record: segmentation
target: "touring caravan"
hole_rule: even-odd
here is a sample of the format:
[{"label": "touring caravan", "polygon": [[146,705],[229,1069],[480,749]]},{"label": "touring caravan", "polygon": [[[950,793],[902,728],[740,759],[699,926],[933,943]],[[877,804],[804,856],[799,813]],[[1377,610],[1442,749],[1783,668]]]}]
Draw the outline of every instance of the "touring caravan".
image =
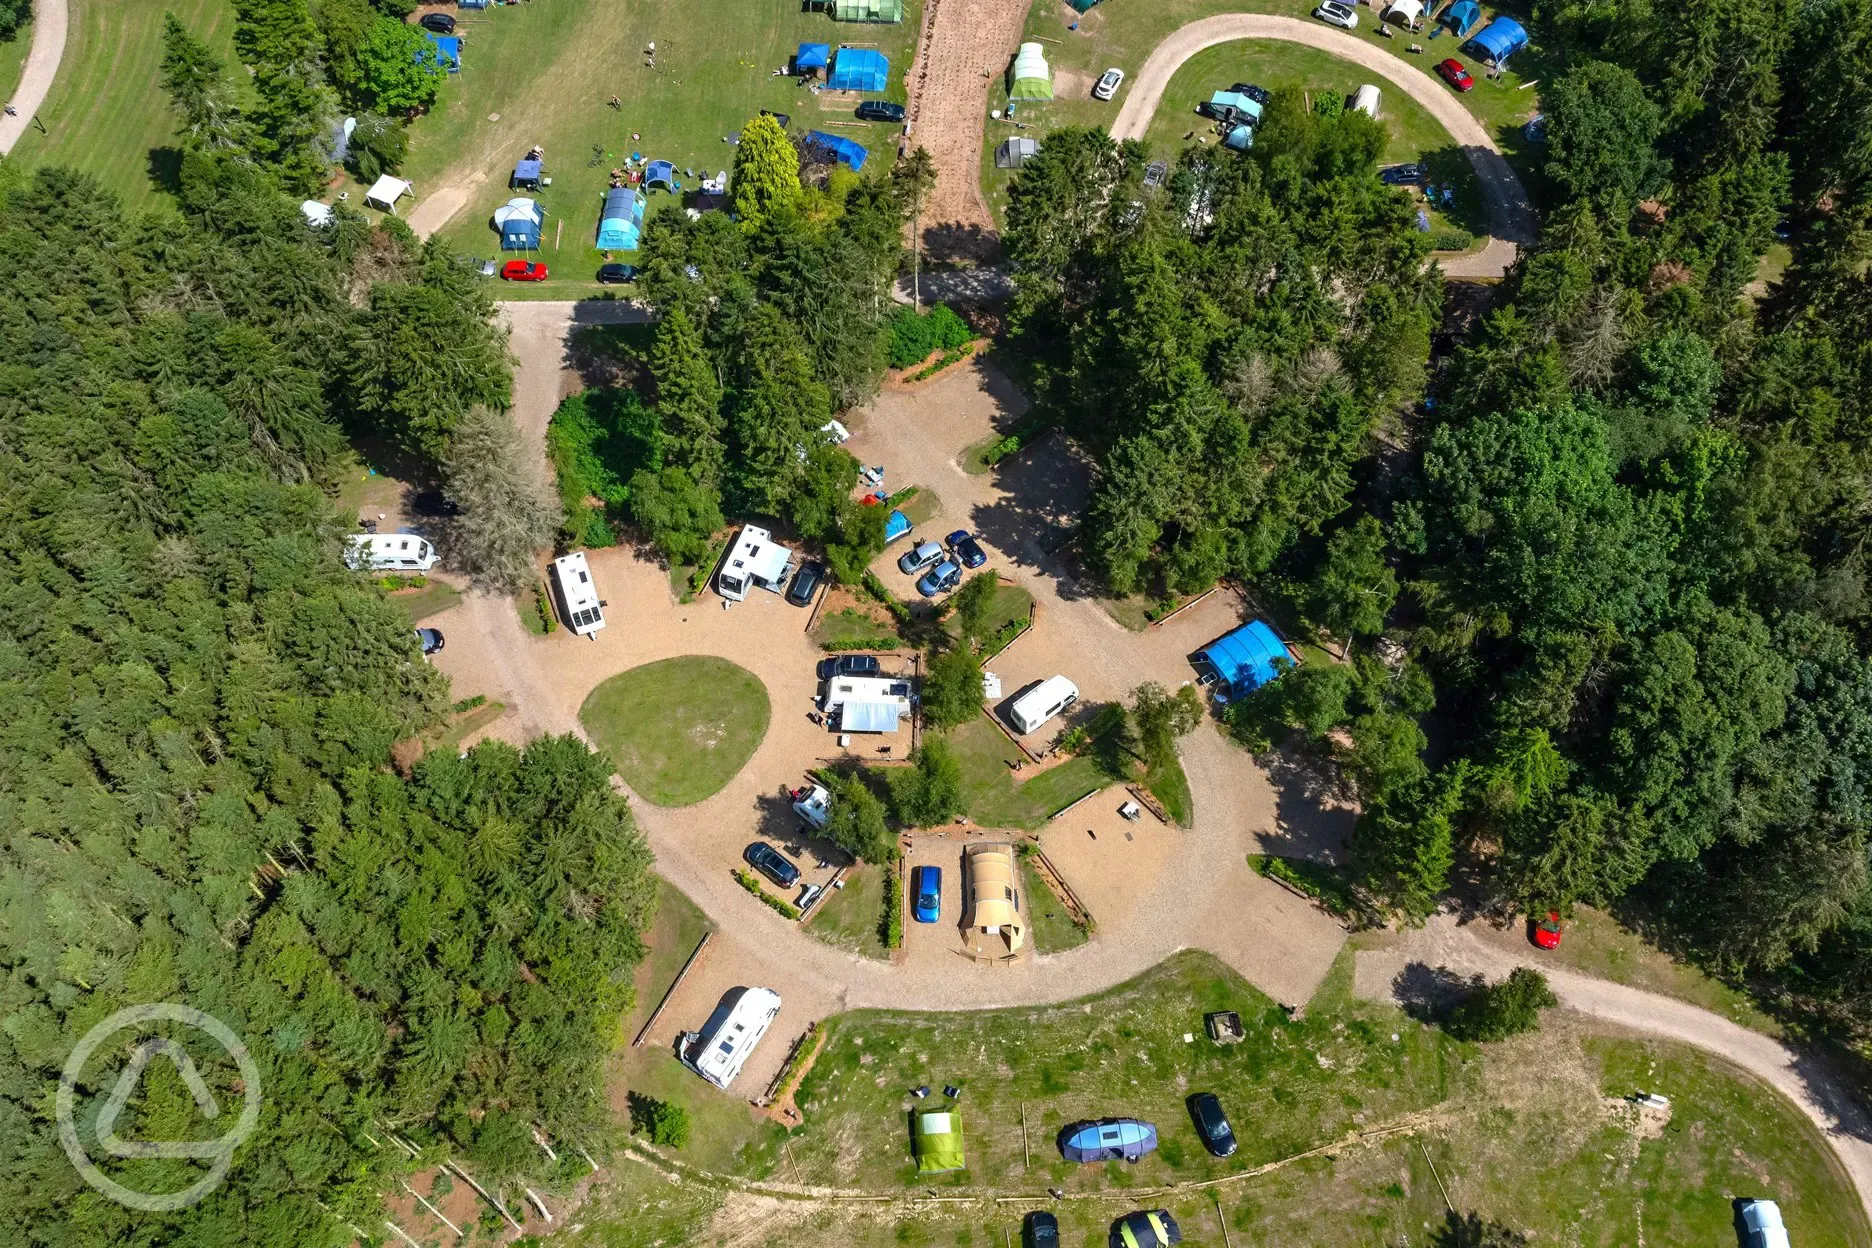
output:
[{"label": "touring caravan", "polygon": [[758,987],[737,989],[719,1005],[701,1031],[683,1034],[678,1041],[682,1063],[725,1091],[739,1075],[751,1053],[765,1035],[781,1006],[781,997],[772,990]]},{"label": "touring caravan", "polygon": [[791,571],[792,552],[776,543],[768,531],[749,524],[742,529],[716,577],[717,590],[725,599],[742,601],[752,586],[779,593]]},{"label": "touring caravan", "polygon": [[1074,704],[1080,695],[1077,687],[1064,675],[1054,675],[1016,699],[1009,709],[1008,715],[1016,729],[1023,734],[1034,732],[1048,721]]},{"label": "touring caravan", "polygon": [[413,571],[426,572],[434,566],[438,557],[433,545],[427,540],[412,534],[355,534],[350,536],[346,559],[347,565],[355,569],[370,571]]},{"label": "touring caravan", "polygon": [[589,636],[604,628],[606,624],[603,613],[604,602],[599,598],[584,551],[578,551],[555,559],[553,565],[556,594],[562,621],[578,635]]}]

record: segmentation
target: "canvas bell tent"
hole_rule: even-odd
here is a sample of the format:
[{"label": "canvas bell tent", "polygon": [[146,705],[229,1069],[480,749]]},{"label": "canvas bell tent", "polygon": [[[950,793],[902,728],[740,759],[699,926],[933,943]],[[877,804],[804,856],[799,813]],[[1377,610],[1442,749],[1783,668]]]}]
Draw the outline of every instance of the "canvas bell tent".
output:
[{"label": "canvas bell tent", "polygon": [[596,247],[601,250],[634,250],[639,247],[644,218],[643,198],[630,189],[615,188],[607,191],[596,240]]},{"label": "canvas bell tent", "polygon": [[832,0],[831,8],[834,20],[849,22],[900,23],[903,16],[903,0]]},{"label": "canvas bell tent", "polygon": [[1053,98],[1050,68],[1044,56],[1042,45],[1037,42],[1027,42],[1020,45],[1010,70],[1008,93],[1010,100],[1047,100]]}]

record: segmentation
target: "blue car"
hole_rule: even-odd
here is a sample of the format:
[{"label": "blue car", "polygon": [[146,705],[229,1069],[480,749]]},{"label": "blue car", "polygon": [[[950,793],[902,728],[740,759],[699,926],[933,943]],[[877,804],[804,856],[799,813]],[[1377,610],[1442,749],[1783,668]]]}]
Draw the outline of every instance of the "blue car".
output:
[{"label": "blue car", "polygon": [[973,536],[965,530],[956,530],[948,535],[947,543],[956,558],[960,560],[964,567],[972,569],[982,566],[987,561],[987,556]]},{"label": "blue car", "polygon": [[921,866],[916,871],[916,900],[914,914],[916,921],[922,923],[936,923],[940,917],[941,869],[935,866]]},{"label": "blue car", "polygon": [[917,583],[918,592],[928,599],[953,589],[960,583],[962,567],[952,558],[945,558],[921,578]]}]

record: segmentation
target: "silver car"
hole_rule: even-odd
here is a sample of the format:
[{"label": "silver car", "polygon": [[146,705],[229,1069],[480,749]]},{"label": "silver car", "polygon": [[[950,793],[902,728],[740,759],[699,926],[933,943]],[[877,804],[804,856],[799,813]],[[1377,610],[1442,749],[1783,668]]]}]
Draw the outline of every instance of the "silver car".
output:
[{"label": "silver car", "polygon": [[1103,101],[1111,101],[1125,78],[1123,69],[1114,67],[1104,71],[1093,90],[1094,98]]},{"label": "silver car", "polygon": [[946,554],[942,546],[932,541],[926,541],[918,544],[900,558],[898,566],[905,575],[914,576],[942,561]]},{"label": "silver car", "polygon": [[1358,15],[1351,6],[1338,0],[1322,0],[1314,12],[1314,16],[1327,23],[1347,30],[1356,29],[1358,22]]}]

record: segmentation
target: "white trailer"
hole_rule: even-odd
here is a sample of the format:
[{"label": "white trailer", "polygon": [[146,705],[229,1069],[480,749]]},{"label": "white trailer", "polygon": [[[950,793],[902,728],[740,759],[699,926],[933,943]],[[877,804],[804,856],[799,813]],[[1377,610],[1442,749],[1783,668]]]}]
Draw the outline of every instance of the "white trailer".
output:
[{"label": "white trailer", "polygon": [[781,1006],[781,998],[773,990],[758,987],[737,989],[730,1000],[718,1007],[700,1032],[685,1033],[679,1041],[682,1062],[715,1085],[726,1091],[740,1073],[752,1052],[766,1033]]},{"label": "white trailer", "polygon": [[716,577],[717,591],[726,599],[737,601],[744,600],[749,589],[756,587],[779,593],[791,572],[792,551],[776,543],[768,531],[749,524],[742,529]]},{"label": "white trailer", "polygon": [[604,602],[600,599],[583,551],[576,551],[554,560],[553,566],[556,595],[562,621],[578,635],[589,636],[604,628],[606,624],[603,613]]},{"label": "white trailer", "polygon": [[415,534],[360,534],[350,535],[345,557],[347,565],[355,569],[370,571],[429,571],[437,561],[438,555],[431,543]]}]

